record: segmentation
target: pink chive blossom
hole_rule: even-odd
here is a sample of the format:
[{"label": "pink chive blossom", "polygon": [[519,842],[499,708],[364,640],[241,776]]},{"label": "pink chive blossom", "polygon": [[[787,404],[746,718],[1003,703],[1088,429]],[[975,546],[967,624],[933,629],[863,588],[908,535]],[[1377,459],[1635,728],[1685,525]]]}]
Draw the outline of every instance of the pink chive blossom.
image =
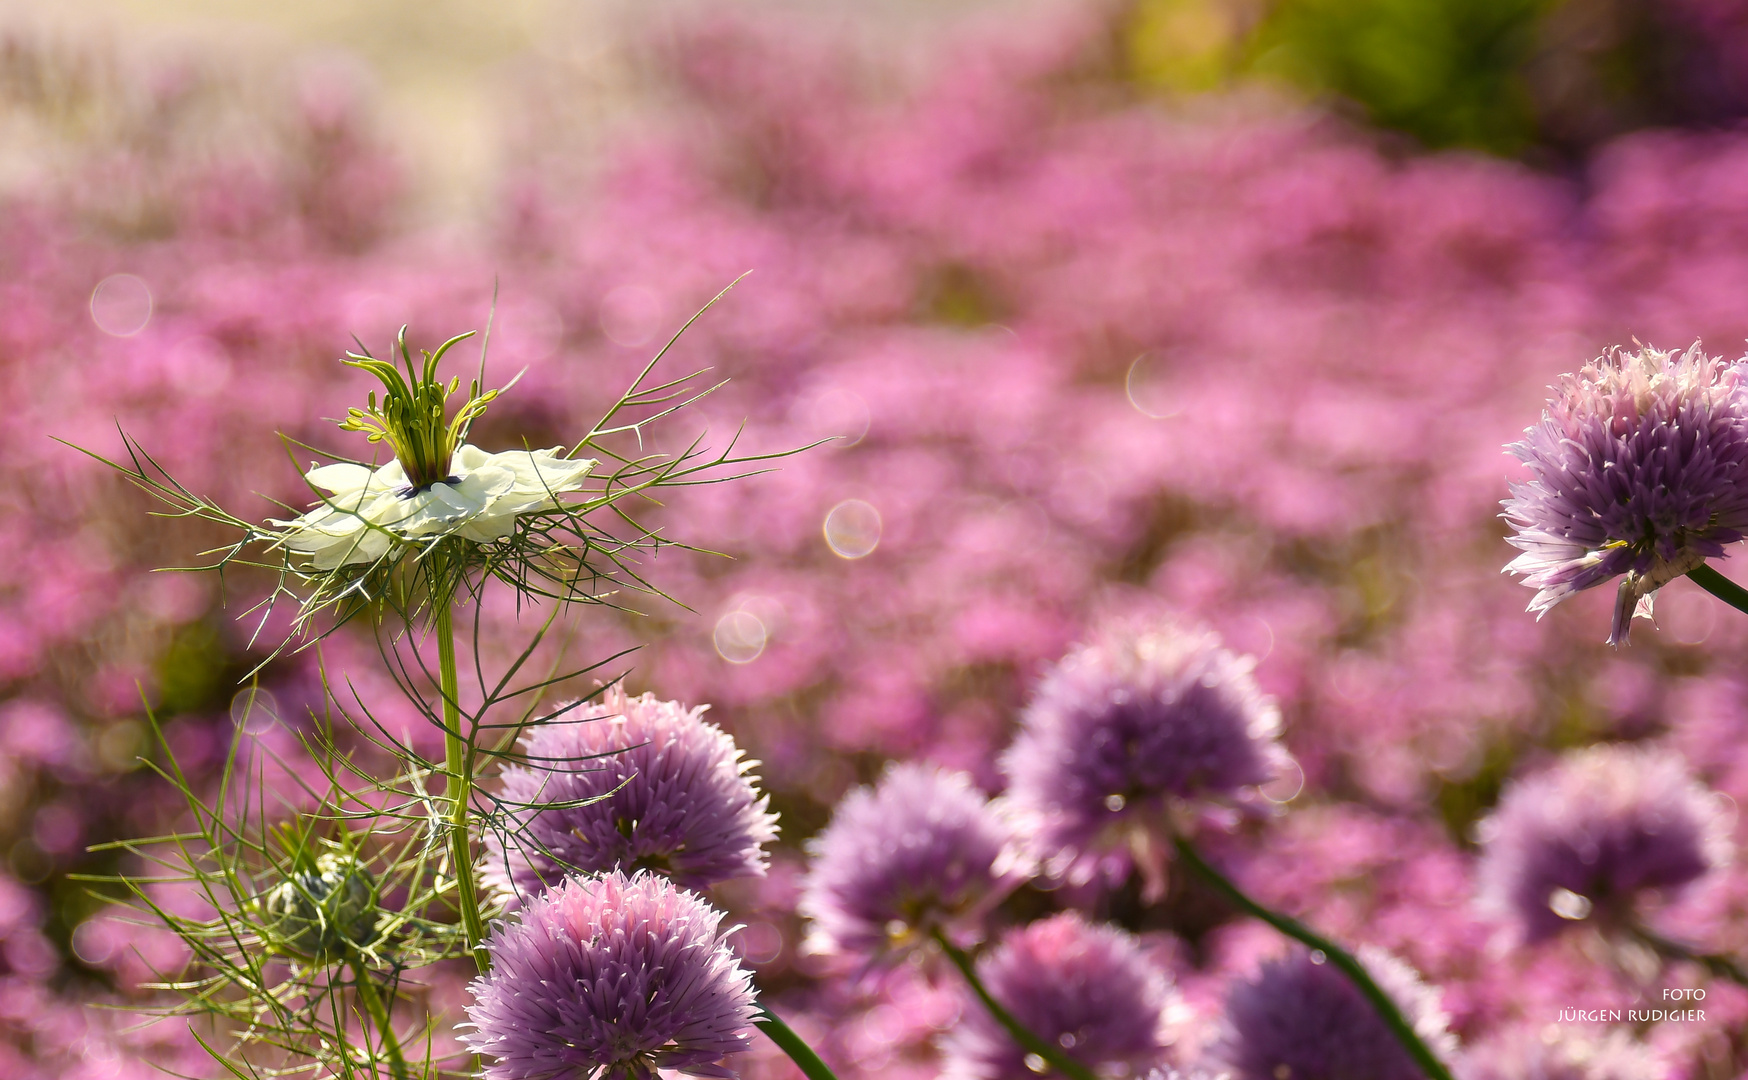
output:
[{"label": "pink chive blossom", "polygon": [[1011,824],[965,774],[918,763],[891,766],[875,788],[858,788],[844,797],[827,828],[808,845],[813,859],[798,910],[811,922],[805,948],[812,953],[876,959],[924,943],[937,927],[961,938],[978,938],[980,917],[1029,876]]},{"label": "pink chive blossom", "polygon": [[1632,920],[1638,896],[1649,890],[1677,890],[1731,861],[1730,816],[1721,799],[1691,777],[1684,759],[1669,750],[1604,744],[1569,754],[1549,770],[1510,784],[1493,814],[1478,826],[1484,849],[1478,873],[1478,898],[1483,909],[1516,923],[1526,941],[1548,939],[1579,923],[1616,927]]},{"label": "pink chive blossom", "polygon": [[1254,659],[1227,651],[1213,632],[1172,624],[1119,623],[1069,653],[1045,674],[1024,714],[1021,731],[1000,761],[1011,783],[1007,795],[1022,816],[1047,873],[1079,884],[1101,873],[1109,880],[1121,879],[1135,860],[1149,878],[1149,894],[1162,892],[1163,838],[1181,809],[1197,801],[1232,799],[1273,778],[1285,755],[1276,742],[1279,711],[1253,678]]},{"label": "pink chive blossom", "polygon": [[[1236,1080],[1420,1080],[1424,1073],[1353,981],[1319,954],[1297,949],[1288,956],[1264,963],[1253,979],[1234,985],[1227,998],[1226,1030],[1213,1052]],[[1378,948],[1362,947],[1357,957],[1383,991],[1391,997],[1420,1038],[1438,1055],[1447,1058],[1456,1047],[1435,990],[1425,985],[1411,968]]]},{"label": "pink chive blossom", "polygon": [[558,710],[553,718],[535,727],[522,744],[522,763],[504,768],[499,798],[505,819],[487,834],[483,875],[514,906],[571,873],[649,868],[669,875],[682,886],[696,890],[735,877],[763,876],[767,867],[764,846],[777,837],[777,822],[749,771],[758,763],[747,759],[728,734],[701,718],[705,709],[657,699],[652,693],[631,698],[613,686],[597,702]]},{"label": "pink chive blossom", "polygon": [[485,1080],[531,1080],[574,1076],[610,1080],[654,1080],[657,1068],[717,1079],[734,1076],[722,1059],[748,1049],[755,1008],[751,975],[738,964],[721,926],[722,914],[700,897],[649,871],[629,876],[616,870],[593,880],[574,877],[525,904],[517,921],[497,925],[487,941],[493,968],[469,984],[473,1000],[461,1038],[471,1051],[486,1056]]},{"label": "pink chive blossom", "polygon": [[[1133,936],[1113,926],[1089,924],[1079,913],[1065,912],[1010,932],[996,949],[979,959],[976,970],[992,996],[1029,1030],[1102,1076],[1137,1076],[1163,1064],[1171,1039],[1166,1022],[1177,995],[1164,971],[1149,959]],[[944,1080],[1027,1080],[1037,1074],[1026,1062],[1026,1053],[980,1003],[968,1001],[962,1021],[944,1040]]]},{"label": "pink chive blossom", "polygon": [[1748,396],[1743,395],[1744,363],[1706,357],[1697,343],[1685,352],[1613,349],[1560,382],[1539,423],[1525,430],[1526,438],[1506,448],[1532,472],[1530,481],[1513,484],[1502,516],[1516,534],[1508,541],[1523,551],[1505,568],[1537,591],[1528,608],[1540,616],[1571,595],[1622,575],[1608,643],[1625,645],[1634,613],[1650,616],[1650,600],[1661,586],[1726,553],[1725,547],[1748,536]]}]

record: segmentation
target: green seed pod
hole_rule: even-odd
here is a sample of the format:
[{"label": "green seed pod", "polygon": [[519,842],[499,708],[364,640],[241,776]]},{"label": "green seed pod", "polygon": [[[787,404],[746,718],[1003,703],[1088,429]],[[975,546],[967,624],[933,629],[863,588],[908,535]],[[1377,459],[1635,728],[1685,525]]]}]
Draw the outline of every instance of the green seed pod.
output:
[{"label": "green seed pod", "polygon": [[377,918],[376,887],[373,877],[353,856],[328,852],[317,859],[315,871],[296,874],[269,892],[263,903],[268,942],[275,951],[322,964],[345,959],[355,947],[367,944],[374,938]]}]

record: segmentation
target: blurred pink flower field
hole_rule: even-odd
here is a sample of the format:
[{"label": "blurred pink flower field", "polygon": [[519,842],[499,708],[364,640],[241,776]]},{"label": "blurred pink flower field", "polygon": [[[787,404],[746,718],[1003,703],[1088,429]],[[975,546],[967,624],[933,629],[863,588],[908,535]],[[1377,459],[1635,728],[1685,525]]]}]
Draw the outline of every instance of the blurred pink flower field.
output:
[{"label": "blurred pink flower field", "polygon": [[[587,662],[642,645],[616,666],[630,691],[701,705],[755,758],[782,830],[767,878],[716,887],[764,993],[845,1077],[939,1076],[941,1039],[977,1004],[920,964],[861,980],[802,948],[805,847],[846,792],[902,759],[964,770],[991,795],[1006,783],[996,763],[1045,668],[1114,618],[1203,623],[1255,664],[1303,780],[1207,845],[1250,893],[1350,945],[1388,949],[1437,990],[1464,1049],[1620,1028],[1559,1022],[1561,1011],[1662,1007],[1664,989],[1705,987],[1704,1018],[1633,1025],[1660,1077],[1735,1077],[1748,1067],[1748,991],[1680,963],[1647,980],[1595,935],[1522,945],[1477,901],[1478,829],[1505,786],[1595,742],[1630,742],[1678,754],[1697,779],[1740,804],[1748,793],[1748,622],[1684,579],[1668,586],[1627,650],[1607,649],[1611,590],[1587,592],[1536,621],[1515,578],[1498,503],[1526,472],[1501,449],[1539,416],[1551,383],[1617,342],[1736,355],[1748,330],[1748,133],[1648,130],[1620,137],[1560,174],[1463,152],[1413,153],[1329,114],[1259,97],[1165,104],[1118,80],[1101,18],[1071,11],[1016,31],[964,33],[935,73],[903,93],[875,92],[881,72],[837,45],[758,21],[699,24],[653,50],[669,111],[609,146],[587,182],[552,157],[513,168],[482,237],[400,228],[394,210],[406,177],[360,101],[313,90],[273,105],[265,139],[235,152],[186,149],[217,86],[198,71],[163,73],[120,137],[0,203],[0,370],[9,417],[0,430],[0,844],[0,1074],[33,1080],[211,1072],[184,1024],[91,1007],[153,1001],[144,984],[181,963],[173,939],[120,921],[73,876],[134,869],[102,842],[175,829],[180,803],[138,756],[153,757],[142,693],[185,769],[211,774],[229,747],[236,680],[269,652],[243,613],[272,583],[265,577],[167,574],[223,539],[189,523],[146,518],[146,499],[68,442],[117,457],[123,429],[189,488],[256,520],[307,504],[302,443],[362,455],[329,421],[363,398],[367,377],[335,362],[357,339],[380,353],[403,322],[425,347],[484,324],[498,290],[489,361],[498,382],[526,370],[475,431],[482,447],[567,443],[701,305],[748,270],[662,362],[732,381],[655,436],[663,451],[696,437],[762,453],[827,441],[747,480],[678,493],[652,520],[710,554],[669,549],[641,569],[684,606],[636,593],[575,618],[570,654]],[[1018,890],[994,916],[1016,924],[1072,907],[1127,928],[1177,987],[1169,1035],[1179,1062],[1218,1042],[1228,989],[1281,951],[1277,938],[1174,869],[1159,903],[1144,901],[1142,880]],[[1736,865],[1656,909],[1654,925],[1713,953],[1748,953],[1748,870]],[[314,649],[275,659],[262,676],[279,720],[246,736],[308,775],[293,733],[325,709]],[[321,646],[329,681],[401,718],[368,636],[340,632]],[[788,1077],[790,1064],[761,1040],[742,1072]],[[506,603],[480,613],[488,652],[518,616]]]}]

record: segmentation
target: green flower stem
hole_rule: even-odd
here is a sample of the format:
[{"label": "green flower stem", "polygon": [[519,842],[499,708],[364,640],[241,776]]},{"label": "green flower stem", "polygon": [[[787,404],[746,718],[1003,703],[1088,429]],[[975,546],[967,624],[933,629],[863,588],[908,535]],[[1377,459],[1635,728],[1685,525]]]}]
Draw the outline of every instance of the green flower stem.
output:
[{"label": "green flower stem", "polygon": [[803,1039],[798,1035],[783,1021],[766,1007],[760,1006],[754,1022],[778,1047],[784,1051],[809,1080],[837,1080],[834,1073]]},{"label": "green flower stem", "polygon": [[438,639],[440,686],[445,743],[445,757],[451,806],[449,823],[451,858],[457,881],[458,899],[466,943],[479,971],[483,974],[489,969],[489,957],[483,947],[484,927],[477,894],[469,828],[473,762],[469,744],[462,736],[453,628],[453,597],[443,597],[436,605],[435,633]]},{"label": "green flower stem", "polygon": [[1634,925],[1629,928],[1630,933],[1664,959],[1691,962],[1701,965],[1714,975],[1748,987],[1748,972],[1736,959],[1720,954],[1700,953],[1685,945],[1664,937],[1642,926]]},{"label": "green flower stem", "polygon": [[367,969],[361,961],[354,959],[350,965],[356,979],[356,991],[359,999],[377,1027],[382,1045],[388,1056],[390,1069],[393,1080],[410,1080],[410,1074],[401,1046],[393,1031],[391,1014],[378,993]]},{"label": "green flower stem", "polygon": [[1176,837],[1174,841],[1180,859],[1241,910],[1267,923],[1280,932],[1322,953],[1356,985],[1430,1080],[1453,1080],[1450,1071],[1415,1032],[1396,1004],[1378,985],[1360,962],[1346,950],[1291,917],[1277,913],[1253,900],[1203,859],[1187,839]]},{"label": "green flower stem", "polygon": [[931,931],[933,939],[958,969],[991,1016],[1008,1031],[1011,1037],[1025,1050],[1041,1059],[1070,1080],[1097,1080],[1091,1070],[1065,1054],[1062,1050],[1031,1031],[994,999],[976,973],[974,964],[968,954],[950,941],[938,927]]},{"label": "green flower stem", "polygon": [[1748,613],[1748,590],[1739,585],[1708,564],[1703,564],[1688,573],[1688,577],[1702,588],[1714,596],[1740,611]]}]

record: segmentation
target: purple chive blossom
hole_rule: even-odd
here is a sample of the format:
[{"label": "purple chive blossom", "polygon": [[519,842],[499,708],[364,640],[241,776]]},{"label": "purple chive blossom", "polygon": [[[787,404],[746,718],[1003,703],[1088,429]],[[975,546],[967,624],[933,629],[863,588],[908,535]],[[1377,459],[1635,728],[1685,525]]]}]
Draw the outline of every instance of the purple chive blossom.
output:
[{"label": "purple chive blossom", "polygon": [[1528,466],[1534,478],[1513,486],[1502,516],[1516,533],[1509,541],[1524,552],[1505,567],[1538,591],[1528,607],[1540,616],[1570,595],[1621,575],[1609,643],[1625,645],[1634,613],[1650,615],[1649,600],[1659,587],[1725,553],[1724,547],[1748,535],[1748,399],[1742,392],[1745,364],[1706,357],[1696,345],[1682,354],[1646,348],[1635,354],[1616,347],[1562,381],[1539,422],[1507,450]]},{"label": "purple chive blossom", "polygon": [[[1214,1053],[1236,1080],[1424,1080],[1422,1071],[1367,998],[1345,974],[1318,954],[1297,950],[1286,957],[1265,963],[1251,981],[1238,983],[1228,994],[1225,1032]],[[1423,1042],[1439,1056],[1448,1057],[1455,1048],[1435,991],[1424,984],[1409,967],[1378,949],[1363,946],[1357,958],[1397,1006]]]},{"label": "purple chive blossom", "polygon": [[1508,786],[1496,811],[1478,826],[1484,850],[1478,873],[1480,902],[1485,909],[1517,922],[1526,941],[1547,939],[1578,923],[1592,921],[1610,928],[1632,919],[1635,897],[1644,890],[1677,890],[1730,860],[1729,818],[1718,797],[1691,778],[1682,757],[1670,751],[1608,744],[1568,754],[1554,768]]},{"label": "purple chive blossom", "polygon": [[973,933],[979,917],[1029,876],[1019,852],[1011,826],[966,775],[926,765],[902,764],[891,767],[875,788],[859,788],[843,798],[826,829],[808,845],[813,858],[798,910],[811,922],[805,948],[815,953],[875,959],[925,941],[935,927],[960,935]]},{"label": "purple chive blossom", "polygon": [[[1164,972],[1147,958],[1131,935],[1115,927],[1089,925],[1078,913],[1066,912],[1009,932],[998,947],[977,962],[977,972],[992,996],[1034,1034],[1063,1048],[1068,1055],[1103,1076],[1139,1076],[1162,1064],[1170,1040],[1165,1021],[1176,996]],[[1028,1066],[1026,1053],[978,1001],[967,1001],[961,1023],[945,1038],[943,1080],[1033,1080],[1038,1070]]]},{"label": "purple chive blossom", "polygon": [[1593,1035],[1577,1032],[1564,1025],[1519,1030],[1475,1048],[1461,1061],[1456,1071],[1460,1080],[1663,1080],[1669,1074],[1649,1048],[1635,1041],[1627,1031],[1618,1029]]},{"label": "purple chive blossom", "polygon": [[573,877],[526,903],[516,922],[497,925],[488,939],[493,970],[470,983],[469,1027],[460,1037],[471,1051],[486,1056],[485,1080],[555,1080],[574,1077],[598,1080],[652,1080],[657,1068],[710,1077],[733,1077],[721,1060],[748,1048],[755,1009],[751,975],[739,966],[719,925],[723,915],[698,896],[647,870],[629,877],[617,871],[592,879]]},{"label": "purple chive blossom", "polygon": [[1251,676],[1254,660],[1225,650],[1214,633],[1173,625],[1124,623],[1108,629],[1092,643],[1075,648],[1045,675],[1023,717],[1023,728],[1000,762],[1011,783],[1008,792],[1051,875],[1082,884],[1101,871],[1112,881],[1128,874],[1131,856],[1137,856],[1153,894],[1161,890],[1164,858],[1157,835],[1173,808],[1194,800],[1227,798],[1272,779],[1285,754],[1275,741],[1280,713]]},{"label": "purple chive blossom", "polygon": [[484,878],[499,888],[511,907],[563,879],[566,873],[646,868],[663,872],[685,887],[699,889],[725,879],[765,874],[763,845],[776,838],[776,818],[746,772],[757,763],[745,760],[729,735],[702,719],[703,707],[688,708],[647,694],[632,699],[613,687],[595,704],[578,707],[534,728],[522,745],[527,764],[505,767],[500,796],[506,820],[503,829],[488,833]]}]

